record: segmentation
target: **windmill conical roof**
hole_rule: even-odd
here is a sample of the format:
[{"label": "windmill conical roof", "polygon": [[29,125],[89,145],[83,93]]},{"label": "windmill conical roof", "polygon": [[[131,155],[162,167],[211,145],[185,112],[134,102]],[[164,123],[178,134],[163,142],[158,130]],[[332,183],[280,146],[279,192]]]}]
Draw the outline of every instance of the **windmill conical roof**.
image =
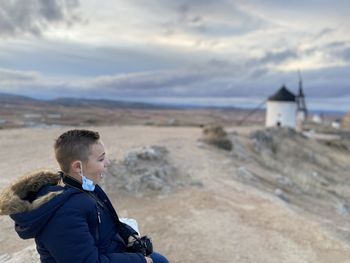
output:
[{"label": "windmill conical roof", "polygon": [[268,98],[269,101],[284,101],[289,102],[287,101],[294,102],[296,101],[296,96],[291,92],[284,86],[282,86],[276,93]]}]

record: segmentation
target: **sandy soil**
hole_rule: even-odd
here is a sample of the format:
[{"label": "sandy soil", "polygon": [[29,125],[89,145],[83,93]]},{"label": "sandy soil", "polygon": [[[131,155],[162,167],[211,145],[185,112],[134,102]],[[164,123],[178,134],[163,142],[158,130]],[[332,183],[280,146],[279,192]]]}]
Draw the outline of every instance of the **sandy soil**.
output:
[{"label": "sandy soil", "polygon": [[[172,263],[189,262],[200,262],[204,263],[215,262],[221,263],[240,262],[277,262],[296,263],[317,262],[324,263],[333,262],[342,263],[349,262],[350,254],[350,247],[335,238],[317,223],[290,209],[278,198],[264,193],[234,180],[232,174],[237,167],[228,168],[229,156],[221,150],[211,148],[198,142],[202,131],[198,128],[128,126],[96,127],[101,135],[111,159],[122,159],[124,154],[132,149],[150,145],[164,146],[169,150],[171,162],[178,168],[180,172],[202,182],[203,186],[193,186],[189,185],[165,195],[149,195],[142,198],[120,191],[111,192],[110,195],[118,212],[121,217],[132,217],[138,220],[141,232],[150,235],[153,239],[156,250],[167,256]],[[54,139],[68,128],[27,129],[0,130],[0,157],[1,183],[0,190],[14,178],[34,169],[46,168],[57,169],[52,150]],[[26,253],[12,254],[21,251],[34,243],[32,240],[26,241],[19,239],[13,229],[13,222],[7,217],[0,217],[0,262],[29,262],[24,260]],[[246,132],[250,129],[245,128],[240,132]],[[235,127],[230,129],[239,131]]]}]

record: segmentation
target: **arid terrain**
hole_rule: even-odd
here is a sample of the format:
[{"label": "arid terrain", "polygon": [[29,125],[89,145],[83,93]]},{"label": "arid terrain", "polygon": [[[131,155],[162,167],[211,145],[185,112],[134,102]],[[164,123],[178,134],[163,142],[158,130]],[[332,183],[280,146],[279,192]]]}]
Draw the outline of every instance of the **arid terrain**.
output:
[{"label": "arid terrain", "polygon": [[[288,130],[266,130],[261,127],[224,127],[234,147],[230,152],[202,142],[202,129],[198,127],[175,127],[125,126],[91,127],[99,131],[107,148],[108,155],[118,171],[130,172],[130,183],[128,188],[118,183],[118,174],[106,174],[104,186],[109,193],[120,216],[137,219],[141,232],[153,238],[155,249],[167,256],[172,263],[189,262],[218,262],[222,263],[239,262],[281,262],[300,263],[304,262],[337,263],[350,262],[349,208],[350,186],[348,172],[350,168],[349,159],[350,148],[348,138],[342,137],[325,142]],[[57,169],[52,150],[54,139],[70,127],[49,127],[0,130],[1,185],[0,190],[13,179],[33,170],[42,168]],[[18,238],[13,228],[13,223],[9,217],[0,217],[0,262],[38,262],[32,240],[24,241]],[[157,164],[158,157],[150,158],[141,151],[155,145],[167,150],[162,164],[172,168],[166,169],[162,176],[150,177],[149,188],[138,186],[127,164],[138,156],[142,159],[142,165],[151,158],[150,169]],[[147,165],[141,168],[148,174]],[[128,180],[124,175],[123,180]]]},{"label": "arid terrain", "polygon": [[247,119],[246,116],[252,111],[233,108],[209,108],[211,109],[199,108],[166,107],[158,105],[106,100],[96,100],[65,98],[61,98],[49,101],[42,100],[38,100],[28,97],[0,93],[0,129],[31,127],[84,126],[124,125],[169,126],[200,126],[210,122],[225,125],[240,123],[243,119],[246,124],[262,124],[264,121],[264,111],[257,111]]}]

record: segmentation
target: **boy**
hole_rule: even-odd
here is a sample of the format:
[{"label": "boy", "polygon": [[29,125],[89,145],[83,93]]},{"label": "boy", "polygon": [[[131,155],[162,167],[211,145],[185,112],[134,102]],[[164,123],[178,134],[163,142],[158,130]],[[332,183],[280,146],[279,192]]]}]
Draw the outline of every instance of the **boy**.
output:
[{"label": "boy", "polygon": [[139,239],[136,232],[130,227],[120,222],[118,217],[110,201],[105,193],[98,185],[103,175],[107,162],[104,146],[97,132],[86,130],[70,130],[59,136],[54,145],[55,155],[62,171],[58,174],[45,171],[35,173],[21,178],[3,191],[0,196],[0,214],[8,214],[15,222],[15,230],[22,239],[34,238],[36,243],[41,262],[47,263],[56,262],[89,262],[122,263],[126,262],[145,263],[168,263],[167,259],[158,253],[147,254],[144,248],[135,251],[135,244]]}]

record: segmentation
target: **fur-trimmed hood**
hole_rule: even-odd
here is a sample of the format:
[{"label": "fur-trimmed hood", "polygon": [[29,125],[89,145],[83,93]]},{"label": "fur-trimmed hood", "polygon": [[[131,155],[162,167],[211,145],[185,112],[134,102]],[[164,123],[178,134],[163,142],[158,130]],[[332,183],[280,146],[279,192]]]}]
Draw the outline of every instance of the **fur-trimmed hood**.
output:
[{"label": "fur-trimmed hood", "polygon": [[71,195],[79,192],[78,190],[68,189],[60,185],[61,179],[60,174],[47,171],[37,171],[22,177],[18,179],[0,193],[0,215],[9,215],[15,222],[15,229],[19,236],[24,239],[35,237],[46,224],[54,214],[57,209],[60,208]]},{"label": "fur-trimmed hood", "polygon": [[61,192],[51,192],[37,199],[35,199],[36,194],[43,186],[48,185],[57,185],[61,179],[59,174],[48,171],[37,171],[21,177],[16,180],[9,186],[3,190],[0,194],[0,215],[10,215],[30,211],[35,209],[50,200]]}]

